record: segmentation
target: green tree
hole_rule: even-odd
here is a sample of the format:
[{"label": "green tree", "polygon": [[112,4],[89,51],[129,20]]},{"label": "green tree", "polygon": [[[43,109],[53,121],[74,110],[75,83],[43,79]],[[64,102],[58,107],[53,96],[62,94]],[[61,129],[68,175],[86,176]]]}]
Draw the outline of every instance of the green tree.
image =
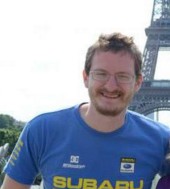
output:
[{"label": "green tree", "polygon": [[0,146],[2,146],[6,143],[9,143],[9,154],[11,153],[16,143],[25,123],[24,122],[15,120],[14,118],[9,115],[1,114],[0,115]]},{"label": "green tree", "polygon": [[14,125],[15,121],[16,120],[12,117],[8,115],[0,114],[0,128],[7,128],[13,125]]},{"label": "green tree", "polygon": [[2,146],[6,143],[9,143],[9,147],[8,154],[11,154],[12,150],[13,150],[15,145],[17,141],[21,131],[14,129],[2,129],[4,130],[0,130],[0,146]]}]

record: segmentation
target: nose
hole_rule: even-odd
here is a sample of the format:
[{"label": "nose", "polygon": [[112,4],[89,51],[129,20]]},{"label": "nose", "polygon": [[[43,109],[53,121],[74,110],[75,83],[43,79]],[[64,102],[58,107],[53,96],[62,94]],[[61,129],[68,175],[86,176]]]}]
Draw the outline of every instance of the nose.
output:
[{"label": "nose", "polygon": [[118,84],[114,75],[111,75],[107,82],[106,81],[105,85],[107,88],[108,89],[113,90],[113,89],[118,87]]}]

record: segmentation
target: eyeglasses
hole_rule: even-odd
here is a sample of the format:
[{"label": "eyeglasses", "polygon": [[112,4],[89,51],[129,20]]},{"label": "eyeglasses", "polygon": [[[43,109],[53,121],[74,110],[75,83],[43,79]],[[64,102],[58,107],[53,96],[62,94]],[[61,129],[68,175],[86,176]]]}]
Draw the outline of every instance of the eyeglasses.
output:
[{"label": "eyeglasses", "polygon": [[117,83],[123,84],[127,84],[132,82],[135,76],[129,75],[131,74],[121,73],[117,73],[113,75],[103,71],[99,71],[95,70],[97,71],[90,71],[90,75],[91,74],[93,79],[101,82],[106,82],[111,78],[109,77],[114,76],[115,79]]}]

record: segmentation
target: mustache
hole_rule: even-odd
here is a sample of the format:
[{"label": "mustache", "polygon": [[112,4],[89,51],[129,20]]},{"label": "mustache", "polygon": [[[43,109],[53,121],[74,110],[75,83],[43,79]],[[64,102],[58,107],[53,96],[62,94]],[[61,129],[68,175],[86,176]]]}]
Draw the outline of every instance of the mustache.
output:
[{"label": "mustache", "polygon": [[120,90],[117,90],[109,91],[106,89],[101,89],[103,90],[98,90],[98,92],[102,93],[106,93],[112,95],[123,95],[125,93]]}]

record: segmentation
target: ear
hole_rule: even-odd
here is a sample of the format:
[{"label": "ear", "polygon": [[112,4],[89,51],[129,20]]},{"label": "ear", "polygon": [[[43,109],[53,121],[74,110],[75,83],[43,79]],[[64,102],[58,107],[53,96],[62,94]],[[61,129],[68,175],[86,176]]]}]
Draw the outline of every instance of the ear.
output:
[{"label": "ear", "polygon": [[143,77],[142,74],[138,76],[136,80],[135,87],[135,92],[138,92],[140,89],[143,81]]},{"label": "ear", "polygon": [[85,87],[88,88],[88,83],[89,77],[85,71],[84,69],[83,71],[83,79]]}]

